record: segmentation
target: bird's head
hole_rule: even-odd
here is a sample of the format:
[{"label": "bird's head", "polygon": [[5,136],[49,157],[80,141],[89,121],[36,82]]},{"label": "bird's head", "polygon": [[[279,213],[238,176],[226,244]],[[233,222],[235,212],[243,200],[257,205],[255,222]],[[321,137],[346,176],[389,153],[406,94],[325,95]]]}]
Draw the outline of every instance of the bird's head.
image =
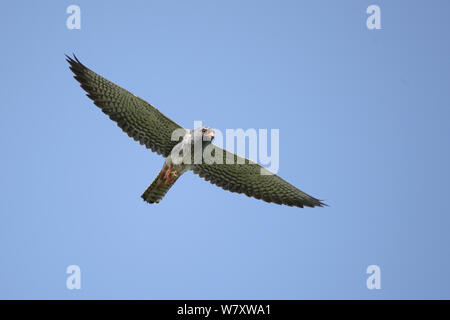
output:
[{"label": "bird's head", "polygon": [[214,131],[211,127],[207,126],[203,126],[198,128],[193,131],[193,143],[198,142],[202,142],[203,144],[206,142],[211,142],[214,138]]}]

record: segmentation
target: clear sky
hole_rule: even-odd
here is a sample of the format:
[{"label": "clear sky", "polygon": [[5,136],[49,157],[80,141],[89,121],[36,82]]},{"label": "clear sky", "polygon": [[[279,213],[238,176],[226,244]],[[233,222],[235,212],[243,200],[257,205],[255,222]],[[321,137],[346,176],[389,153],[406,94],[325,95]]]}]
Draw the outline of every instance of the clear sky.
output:
[{"label": "clear sky", "polygon": [[[450,144],[450,88],[449,1],[11,1],[3,3],[0,15],[1,45],[0,191],[0,298],[133,298],[168,299],[239,298],[274,299],[333,298],[450,298],[449,218]],[[164,159],[130,139],[87,98],[69,70],[63,54],[73,52],[90,68],[148,101],[184,127],[192,127],[194,119],[216,128],[263,128],[280,130],[280,175],[304,191],[327,202],[331,207],[308,209],[283,207],[223,191],[190,173],[183,175],[159,205],[149,206],[139,197],[160,170]],[[66,289],[66,267],[77,264],[81,269],[81,290]],[[366,267],[377,264],[381,270],[381,290],[366,289]],[[66,8],[73,3],[81,7],[81,30],[68,30]],[[373,3],[381,7],[381,30],[368,30],[366,8]]]}]

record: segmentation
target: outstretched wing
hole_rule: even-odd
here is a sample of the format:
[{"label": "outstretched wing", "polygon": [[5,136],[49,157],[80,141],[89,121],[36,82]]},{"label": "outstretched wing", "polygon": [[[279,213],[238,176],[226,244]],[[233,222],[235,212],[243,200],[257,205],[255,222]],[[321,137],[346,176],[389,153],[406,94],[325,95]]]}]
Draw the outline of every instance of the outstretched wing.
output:
[{"label": "outstretched wing", "polygon": [[116,122],[120,128],[136,141],[157,153],[167,157],[172,149],[179,141],[171,141],[172,131],[182,128],[180,126],[165,116],[149,103],[113,83],[92,71],[82,64],[74,54],[74,59],[66,55],[68,61],[71,69],[75,75],[74,77],[80,84],[83,89],[87,92],[87,96],[112,120]]},{"label": "outstretched wing", "polygon": [[[223,163],[204,164],[194,164],[192,168],[193,172],[208,181],[228,191],[239,193],[243,193],[250,197],[263,200],[269,202],[291,206],[304,207],[327,206],[323,202],[303,192],[276,175],[261,175],[261,169],[265,170],[259,165],[255,163],[215,146],[214,152],[223,152]],[[233,164],[227,164],[226,158],[234,159]]]}]

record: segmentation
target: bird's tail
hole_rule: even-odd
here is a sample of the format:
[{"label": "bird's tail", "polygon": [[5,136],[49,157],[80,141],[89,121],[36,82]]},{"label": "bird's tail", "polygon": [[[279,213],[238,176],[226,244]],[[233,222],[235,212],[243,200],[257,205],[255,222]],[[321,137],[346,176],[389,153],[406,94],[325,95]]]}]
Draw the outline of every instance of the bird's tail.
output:
[{"label": "bird's tail", "polygon": [[179,176],[177,172],[173,168],[168,166],[164,164],[163,168],[155,179],[149,187],[145,191],[141,196],[143,200],[151,204],[154,203],[159,203],[178,178]]}]

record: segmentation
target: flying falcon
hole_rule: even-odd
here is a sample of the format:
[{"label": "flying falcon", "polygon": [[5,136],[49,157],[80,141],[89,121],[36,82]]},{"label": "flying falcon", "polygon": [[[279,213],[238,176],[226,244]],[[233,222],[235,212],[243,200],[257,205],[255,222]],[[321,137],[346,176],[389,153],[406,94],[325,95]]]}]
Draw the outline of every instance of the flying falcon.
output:
[{"label": "flying falcon", "polygon": [[[254,162],[240,157],[211,144],[214,134],[214,130],[209,127],[201,127],[194,130],[184,129],[147,102],[90,70],[79,61],[76,56],[72,58],[66,55],[70,67],[81,87],[87,92],[87,96],[126,133],[141,144],[164,157],[165,161],[162,169],[151,184],[141,196],[148,203],[157,203],[161,201],[167,192],[184,172],[191,170],[207,181],[231,192],[243,193],[250,197],[274,203],[303,208],[304,206],[313,207],[317,206],[321,207],[326,205],[321,201],[303,192],[276,175],[267,175],[261,174],[262,167]],[[188,153],[184,151],[196,143],[200,143],[202,150],[210,145],[216,149],[211,153],[218,152],[223,154],[223,163],[217,162],[210,163],[190,161],[174,161],[174,153],[185,157]],[[172,139],[172,135],[175,130],[183,133],[178,140]],[[232,165],[227,162],[227,157],[235,160]]]}]

